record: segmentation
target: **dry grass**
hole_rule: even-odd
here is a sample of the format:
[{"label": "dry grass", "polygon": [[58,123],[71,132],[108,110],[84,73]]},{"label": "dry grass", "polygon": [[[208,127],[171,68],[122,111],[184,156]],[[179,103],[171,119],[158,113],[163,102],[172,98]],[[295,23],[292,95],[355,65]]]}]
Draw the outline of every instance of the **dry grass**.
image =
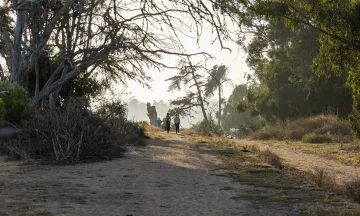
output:
[{"label": "dry grass", "polygon": [[[252,137],[255,140],[301,140],[305,137],[305,139],[315,140],[317,142],[321,141],[326,143],[335,141],[337,142],[348,143],[352,141],[351,133],[348,124],[347,120],[342,120],[332,115],[320,115],[306,118],[301,118],[285,122],[277,121],[267,125],[261,130],[254,134]],[[308,134],[312,134],[311,138]]]},{"label": "dry grass", "polygon": [[[334,147],[338,149],[346,149],[349,151],[359,151],[360,145],[354,144],[338,144],[320,145],[297,143],[294,146],[292,142],[273,142],[267,141],[267,145],[258,142],[252,141],[241,140],[241,143],[232,141],[226,138],[220,137],[203,137],[197,136],[191,138],[200,143],[206,143],[213,149],[223,151],[223,158],[225,162],[236,169],[235,178],[246,183],[259,185],[268,184],[281,188],[285,185],[277,185],[279,181],[277,178],[276,169],[282,169],[286,166],[283,172],[300,179],[306,180],[321,188],[341,194],[345,195],[357,202],[360,202],[360,179],[349,181],[349,179],[353,179],[353,169],[343,170],[342,175],[346,175],[347,182],[340,178],[340,182],[336,172],[346,165],[339,166],[329,165],[336,170],[328,170],[322,166],[318,166],[319,162],[323,163],[320,155],[310,160],[302,158],[300,159],[293,156],[286,157],[286,160],[282,157],[286,151],[280,151],[280,148],[292,149],[288,152],[297,155],[302,155],[293,151],[295,146],[300,146],[306,148],[317,146],[327,150],[326,152],[334,151]],[[302,164],[307,163],[301,168],[292,165],[295,164]],[[242,154],[235,150],[242,150]],[[293,162],[289,164],[289,157]],[[332,145],[331,149],[327,148]],[[279,182],[285,183],[282,180]],[[286,187],[291,187],[288,184]],[[328,166],[329,164],[324,163]]]},{"label": "dry grass", "polygon": [[188,136],[206,137],[215,137],[217,136],[213,134],[208,132],[202,131],[191,129],[184,129],[186,130],[182,130],[181,133]]},{"label": "dry grass", "polygon": [[190,136],[190,139],[195,142],[198,143],[208,143],[216,146],[217,145],[229,145],[233,143],[234,143],[234,141],[225,137],[217,136],[213,134],[203,133],[197,131],[186,129],[188,130],[183,131],[183,134]]},{"label": "dry grass", "polygon": [[[289,143],[277,141],[265,141],[259,142],[242,140],[241,143],[233,144],[236,146],[241,146],[246,145],[250,151],[256,154],[260,154],[270,147],[272,148],[272,152],[276,152],[276,155],[282,159],[281,161],[284,166],[291,167],[292,174],[298,178],[306,180],[319,187],[324,189],[348,196],[351,199],[357,202],[360,202],[360,178],[356,177],[356,173],[360,170],[352,165],[360,163],[360,145],[356,143],[346,144],[330,144],[326,145],[320,144],[312,144],[297,142],[293,142]],[[345,164],[341,162],[347,162],[349,165]],[[355,164],[356,157],[357,159]]]},{"label": "dry grass", "polygon": [[162,128],[149,125],[146,125],[145,128],[146,128],[145,133],[148,137],[159,139],[164,139],[163,135],[162,137],[163,130]]},{"label": "dry grass", "polygon": [[353,180],[349,182],[345,185],[344,186],[344,193],[350,198],[357,202],[360,202],[360,178]]},{"label": "dry grass", "polygon": [[227,149],[236,150],[234,151],[239,150],[243,152],[251,152],[255,154],[264,162],[271,165],[276,168],[278,169],[282,169],[284,167],[281,161],[281,158],[275,153],[269,149],[261,149],[259,146],[255,145],[240,145],[242,146],[237,145],[234,141],[224,137],[210,136],[212,137],[197,136],[193,136],[192,140],[198,143],[206,143],[210,144],[213,149],[222,150]]},{"label": "dry grass", "polygon": [[336,188],[336,186],[334,176],[331,176],[324,168],[314,167],[316,168],[312,171],[305,173],[305,175],[311,182],[320,187],[327,189],[335,190]]},{"label": "dry grass", "polygon": [[251,145],[247,148],[249,148],[251,152],[256,153],[260,152],[261,150],[260,151],[260,146],[256,144],[252,145]]},{"label": "dry grass", "polygon": [[269,149],[266,149],[266,150],[258,152],[258,154],[263,161],[269,164],[270,164],[276,168],[281,169],[284,167],[281,161],[281,158],[276,154]]},{"label": "dry grass", "polygon": [[302,143],[304,142],[286,140],[284,141],[273,140],[253,141],[245,140],[241,140],[242,145],[248,145],[248,148],[251,149],[253,145],[280,148],[285,150],[294,151],[300,151],[307,154],[317,155],[319,158],[323,158],[327,159],[336,160],[349,165],[360,165],[360,143],[355,142],[349,143],[332,143],[326,144]]}]

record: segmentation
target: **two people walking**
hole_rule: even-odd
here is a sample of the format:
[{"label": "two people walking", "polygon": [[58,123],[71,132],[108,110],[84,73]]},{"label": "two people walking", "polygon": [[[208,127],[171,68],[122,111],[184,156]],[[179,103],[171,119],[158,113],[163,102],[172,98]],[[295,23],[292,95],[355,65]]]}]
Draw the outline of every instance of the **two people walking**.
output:
[{"label": "two people walking", "polygon": [[[161,123],[165,123],[163,125],[163,129],[167,131],[167,133],[169,133],[171,124],[171,118],[169,113],[167,113],[166,117],[162,122],[158,117],[157,124],[160,128],[161,127]],[[177,113],[174,119],[174,122],[175,126],[176,134],[179,133],[180,121],[179,115]]]}]

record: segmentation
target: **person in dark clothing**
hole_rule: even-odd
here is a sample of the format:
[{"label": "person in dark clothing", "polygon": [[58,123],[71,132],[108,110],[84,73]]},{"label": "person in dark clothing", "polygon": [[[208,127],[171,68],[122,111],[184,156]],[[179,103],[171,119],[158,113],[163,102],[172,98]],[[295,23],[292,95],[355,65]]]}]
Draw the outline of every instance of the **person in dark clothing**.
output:
[{"label": "person in dark clothing", "polygon": [[170,124],[171,120],[170,115],[171,114],[167,113],[166,118],[166,130],[168,134],[170,130]]},{"label": "person in dark clothing", "polygon": [[176,132],[177,135],[179,133],[180,119],[177,113],[174,120]]}]

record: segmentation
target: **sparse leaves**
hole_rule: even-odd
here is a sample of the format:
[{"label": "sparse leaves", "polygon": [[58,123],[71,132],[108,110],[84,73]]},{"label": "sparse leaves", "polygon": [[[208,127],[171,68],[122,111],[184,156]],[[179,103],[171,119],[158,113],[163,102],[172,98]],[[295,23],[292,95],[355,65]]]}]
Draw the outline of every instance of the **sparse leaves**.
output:
[{"label": "sparse leaves", "polygon": [[[124,1],[116,0],[112,1],[80,0],[78,1],[57,1],[55,6],[50,2],[45,2],[41,5],[36,0],[32,3],[28,2],[21,8],[12,8],[14,12],[18,14],[18,19],[26,17],[29,22],[17,22],[16,38],[20,40],[15,43],[20,47],[15,53],[11,75],[11,81],[21,83],[26,80],[24,76],[35,71],[39,61],[42,55],[62,60],[50,71],[50,75],[33,100],[33,105],[44,99],[70,81],[82,74],[91,75],[97,79],[109,82],[119,82],[126,85],[127,80],[136,80],[145,85],[152,79],[144,72],[148,69],[160,70],[167,67],[175,67],[163,63],[162,58],[166,55],[172,55],[181,58],[186,58],[193,55],[208,55],[204,53],[186,53],[179,36],[193,30],[199,39],[203,25],[210,24],[221,44],[223,39],[229,38],[225,23],[220,12],[211,9],[212,2],[200,0],[180,0],[159,3],[152,0]],[[26,29],[27,34],[21,35],[21,29]],[[178,88],[178,83],[173,88]]]}]

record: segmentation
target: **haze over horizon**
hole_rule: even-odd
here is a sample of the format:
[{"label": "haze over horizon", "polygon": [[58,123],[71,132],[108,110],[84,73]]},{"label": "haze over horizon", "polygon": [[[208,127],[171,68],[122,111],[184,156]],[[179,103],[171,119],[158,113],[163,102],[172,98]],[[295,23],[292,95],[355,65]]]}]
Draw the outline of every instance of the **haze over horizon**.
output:
[{"label": "haze over horizon", "polygon": [[[239,45],[232,41],[224,41],[224,46],[230,48],[232,52],[226,49],[222,49],[219,42],[212,43],[214,39],[214,35],[209,28],[205,28],[197,46],[196,40],[183,35],[179,37],[188,53],[205,52],[214,57],[214,59],[207,60],[206,64],[209,69],[214,65],[219,64],[217,65],[223,64],[229,68],[229,77],[234,85],[245,83],[244,74],[247,73],[252,73],[245,63],[246,54],[239,46]],[[152,89],[148,89],[135,81],[129,81],[128,86],[125,91],[129,93],[129,97],[135,98],[143,103],[163,100],[164,101],[168,101],[184,95],[185,91],[171,92],[167,91],[169,84],[166,80],[176,74],[178,70],[172,69],[165,69],[162,71],[149,70],[147,74],[152,77],[153,81],[149,84]],[[229,85],[223,87],[223,95],[226,99],[232,93],[233,87],[230,83]],[[169,65],[175,65],[177,60],[171,56],[164,56],[163,62]],[[202,56],[192,57],[192,61],[196,63],[204,59]],[[233,34],[233,39],[235,39],[237,35]]]}]

